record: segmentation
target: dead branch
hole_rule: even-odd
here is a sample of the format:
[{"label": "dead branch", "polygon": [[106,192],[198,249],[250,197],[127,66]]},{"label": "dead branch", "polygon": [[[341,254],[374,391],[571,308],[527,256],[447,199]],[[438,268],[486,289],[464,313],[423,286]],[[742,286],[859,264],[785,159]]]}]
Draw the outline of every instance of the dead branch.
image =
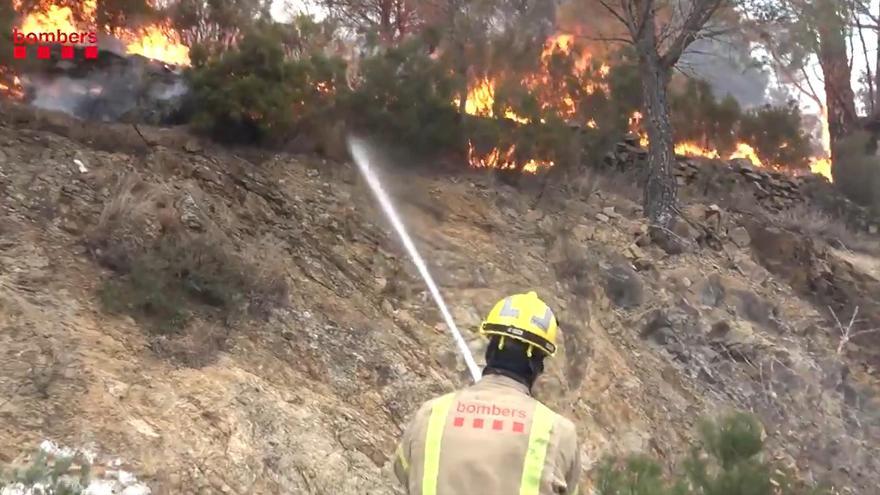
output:
[{"label": "dead branch", "polygon": [[837,355],[840,356],[844,353],[846,345],[854,338],[858,336],[863,335],[880,332],[880,328],[876,328],[863,330],[853,331],[859,309],[856,305],[848,324],[845,327],[841,322],[833,309],[829,305],[828,308],[832,315],[836,323],[838,329],[841,335],[839,343],[836,350]]}]

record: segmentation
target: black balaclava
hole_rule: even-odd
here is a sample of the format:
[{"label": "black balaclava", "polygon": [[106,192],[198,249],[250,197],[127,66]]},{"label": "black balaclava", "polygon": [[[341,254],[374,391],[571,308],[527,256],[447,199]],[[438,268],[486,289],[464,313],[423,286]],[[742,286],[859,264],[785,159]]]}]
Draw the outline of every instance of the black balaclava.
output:
[{"label": "black balaclava", "polygon": [[[543,371],[544,353],[537,348],[533,349],[531,358],[527,356],[528,345],[509,337],[505,338],[497,335],[492,335],[485,355],[487,365],[482,375],[496,374],[506,376],[522,383],[531,389],[536,379]],[[502,349],[497,348],[501,338],[504,338],[504,344]]]}]

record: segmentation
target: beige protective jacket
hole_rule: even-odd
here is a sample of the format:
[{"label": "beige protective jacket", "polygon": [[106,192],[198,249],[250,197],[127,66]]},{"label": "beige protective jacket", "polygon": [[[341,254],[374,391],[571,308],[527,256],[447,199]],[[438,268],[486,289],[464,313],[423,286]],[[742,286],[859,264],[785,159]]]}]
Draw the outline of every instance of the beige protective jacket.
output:
[{"label": "beige protective jacket", "polygon": [[395,456],[394,472],[409,495],[576,495],[580,469],[578,442],[574,425],[530,396],[526,386],[508,377],[497,375],[486,375],[479,382],[465,389],[433,399],[422,406],[408,424]]}]

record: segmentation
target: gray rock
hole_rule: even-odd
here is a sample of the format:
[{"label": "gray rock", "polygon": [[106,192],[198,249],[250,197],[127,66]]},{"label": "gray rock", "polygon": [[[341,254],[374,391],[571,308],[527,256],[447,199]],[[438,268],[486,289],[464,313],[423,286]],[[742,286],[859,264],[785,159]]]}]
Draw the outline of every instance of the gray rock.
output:
[{"label": "gray rock", "polygon": [[734,243],[736,245],[741,248],[748,246],[751,242],[751,238],[748,232],[743,226],[738,226],[730,231],[728,235]]},{"label": "gray rock", "polygon": [[640,306],[644,300],[644,293],[643,284],[640,275],[631,267],[621,263],[610,267],[603,271],[604,285],[605,291],[610,300],[617,306],[628,309]]}]

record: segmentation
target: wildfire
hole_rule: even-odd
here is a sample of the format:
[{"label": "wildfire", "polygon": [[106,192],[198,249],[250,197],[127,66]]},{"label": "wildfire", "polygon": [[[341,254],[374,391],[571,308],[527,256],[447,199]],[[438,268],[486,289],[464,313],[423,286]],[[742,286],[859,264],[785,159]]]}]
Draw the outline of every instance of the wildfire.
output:
[{"label": "wildfire", "polygon": [[491,168],[503,170],[515,170],[520,169],[525,173],[535,174],[542,168],[551,167],[554,165],[553,161],[548,161],[531,159],[523,163],[518,163],[515,158],[516,149],[515,145],[511,145],[504,151],[496,147],[485,154],[478,153],[472,143],[468,140],[468,160],[470,165],[475,168]]},{"label": "wildfire", "polygon": [[[538,71],[523,78],[521,84],[537,97],[542,110],[551,112],[563,118],[574,119],[578,114],[577,102],[579,94],[572,94],[565,88],[560,88],[551,73],[551,65],[555,55],[571,56],[576,47],[574,35],[559,34],[551,37],[544,44],[540,58],[541,65]],[[512,108],[505,108],[496,116],[495,97],[496,80],[487,76],[478,79],[468,91],[464,105],[464,112],[470,115],[492,118],[502,117],[521,124],[533,123],[531,119],[519,115]],[[540,168],[553,166],[553,161],[532,159],[524,163],[516,163],[514,145],[505,150],[496,148],[483,156],[476,152],[469,142],[469,162],[472,167],[481,168],[520,169],[528,173],[536,173]],[[580,93],[591,94],[599,90],[608,91],[608,84],[604,80],[610,72],[610,67],[606,64],[601,64],[595,72],[591,73],[592,54],[586,50],[578,51],[573,61],[573,71],[585,81]],[[587,127],[595,130],[599,125],[594,118],[585,118],[581,123]],[[457,97],[453,103],[458,107],[461,102]]]},{"label": "wildfire", "polygon": [[[137,29],[117,29],[112,34],[121,40],[126,46],[127,53],[140,55],[169,64],[182,65],[190,65],[189,48],[183,44],[178,34],[171,28],[168,22],[148,25]],[[96,0],[85,0],[79,4],[77,16],[71,7],[57,4],[38,5],[36,10],[25,15],[20,25],[20,30],[24,32],[58,32],[69,33],[96,30]],[[20,15],[24,15],[21,2],[15,2],[14,6]]]},{"label": "wildfire", "polygon": [[[738,159],[747,159],[754,167],[759,167],[780,168],[775,164],[765,164],[760,158],[752,146],[744,142],[740,142],[736,144],[736,149],[726,157],[727,160]],[[722,158],[717,150],[705,148],[692,142],[683,142],[676,145],[674,150],[677,155],[702,157],[716,159]]]},{"label": "wildfire", "polygon": [[[521,81],[524,86],[538,96],[543,110],[551,110],[562,117],[571,118],[575,117],[577,110],[575,95],[570,94],[566,91],[561,91],[553,87],[550,66],[554,55],[559,54],[570,56],[575,47],[574,36],[566,34],[551,36],[545,43],[541,55],[541,67],[536,73],[528,75]],[[494,109],[496,81],[489,77],[483,77],[477,81],[469,91],[465,103],[466,114],[488,117],[495,117]],[[608,90],[608,84],[603,80],[610,72],[610,67],[606,64],[602,64],[595,75],[595,80],[587,81],[582,89],[585,94],[593,94],[597,89]],[[577,75],[588,76],[592,55],[588,50],[581,50],[572,64]],[[521,123],[529,123],[530,120],[517,114],[510,108],[503,111],[503,117]],[[589,118],[584,124],[595,128],[595,120]],[[459,105],[458,98],[454,104]]]},{"label": "wildfire", "polygon": [[830,158],[815,158],[811,160],[810,167],[812,173],[823,176],[829,180],[829,182],[833,182],[833,178],[831,172],[832,162]]},{"label": "wildfire", "polygon": [[24,92],[19,77],[14,75],[7,74],[4,67],[0,67],[0,95],[17,100],[21,100],[24,96]]},{"label": "wildfire", "polygon": [[[465,113],[472,115],[494,118],[494,104],[495,82],[487,78],[481,78],[474,87],[469,90],[465,103]],[[529,123],[529,119],[519,116],[509,108],[504,110],[504,117],[522,124]],[[454,102],[457,107],[460,103],[460,100],[456,98]]]},{"label": "wildfire", "polygon": [[126,42],[126,51],[130,54],[138,54],[148,58],[175,65],[186,66],[190,65],[189,48],[183,44],[178,33],[168,24],[154,24],[141,29],[133,33],[128,31],[118,32],[117,37]]},{"label": "wildfire", "polygon": [[64,6],[50,5],[45,12],[35,12],[28,15],[21,24],[21,31],[26,32],[54,32],[58,30],[65,33],[70,33],[79,31],[73,20],[73,13],[70,7]]}]

